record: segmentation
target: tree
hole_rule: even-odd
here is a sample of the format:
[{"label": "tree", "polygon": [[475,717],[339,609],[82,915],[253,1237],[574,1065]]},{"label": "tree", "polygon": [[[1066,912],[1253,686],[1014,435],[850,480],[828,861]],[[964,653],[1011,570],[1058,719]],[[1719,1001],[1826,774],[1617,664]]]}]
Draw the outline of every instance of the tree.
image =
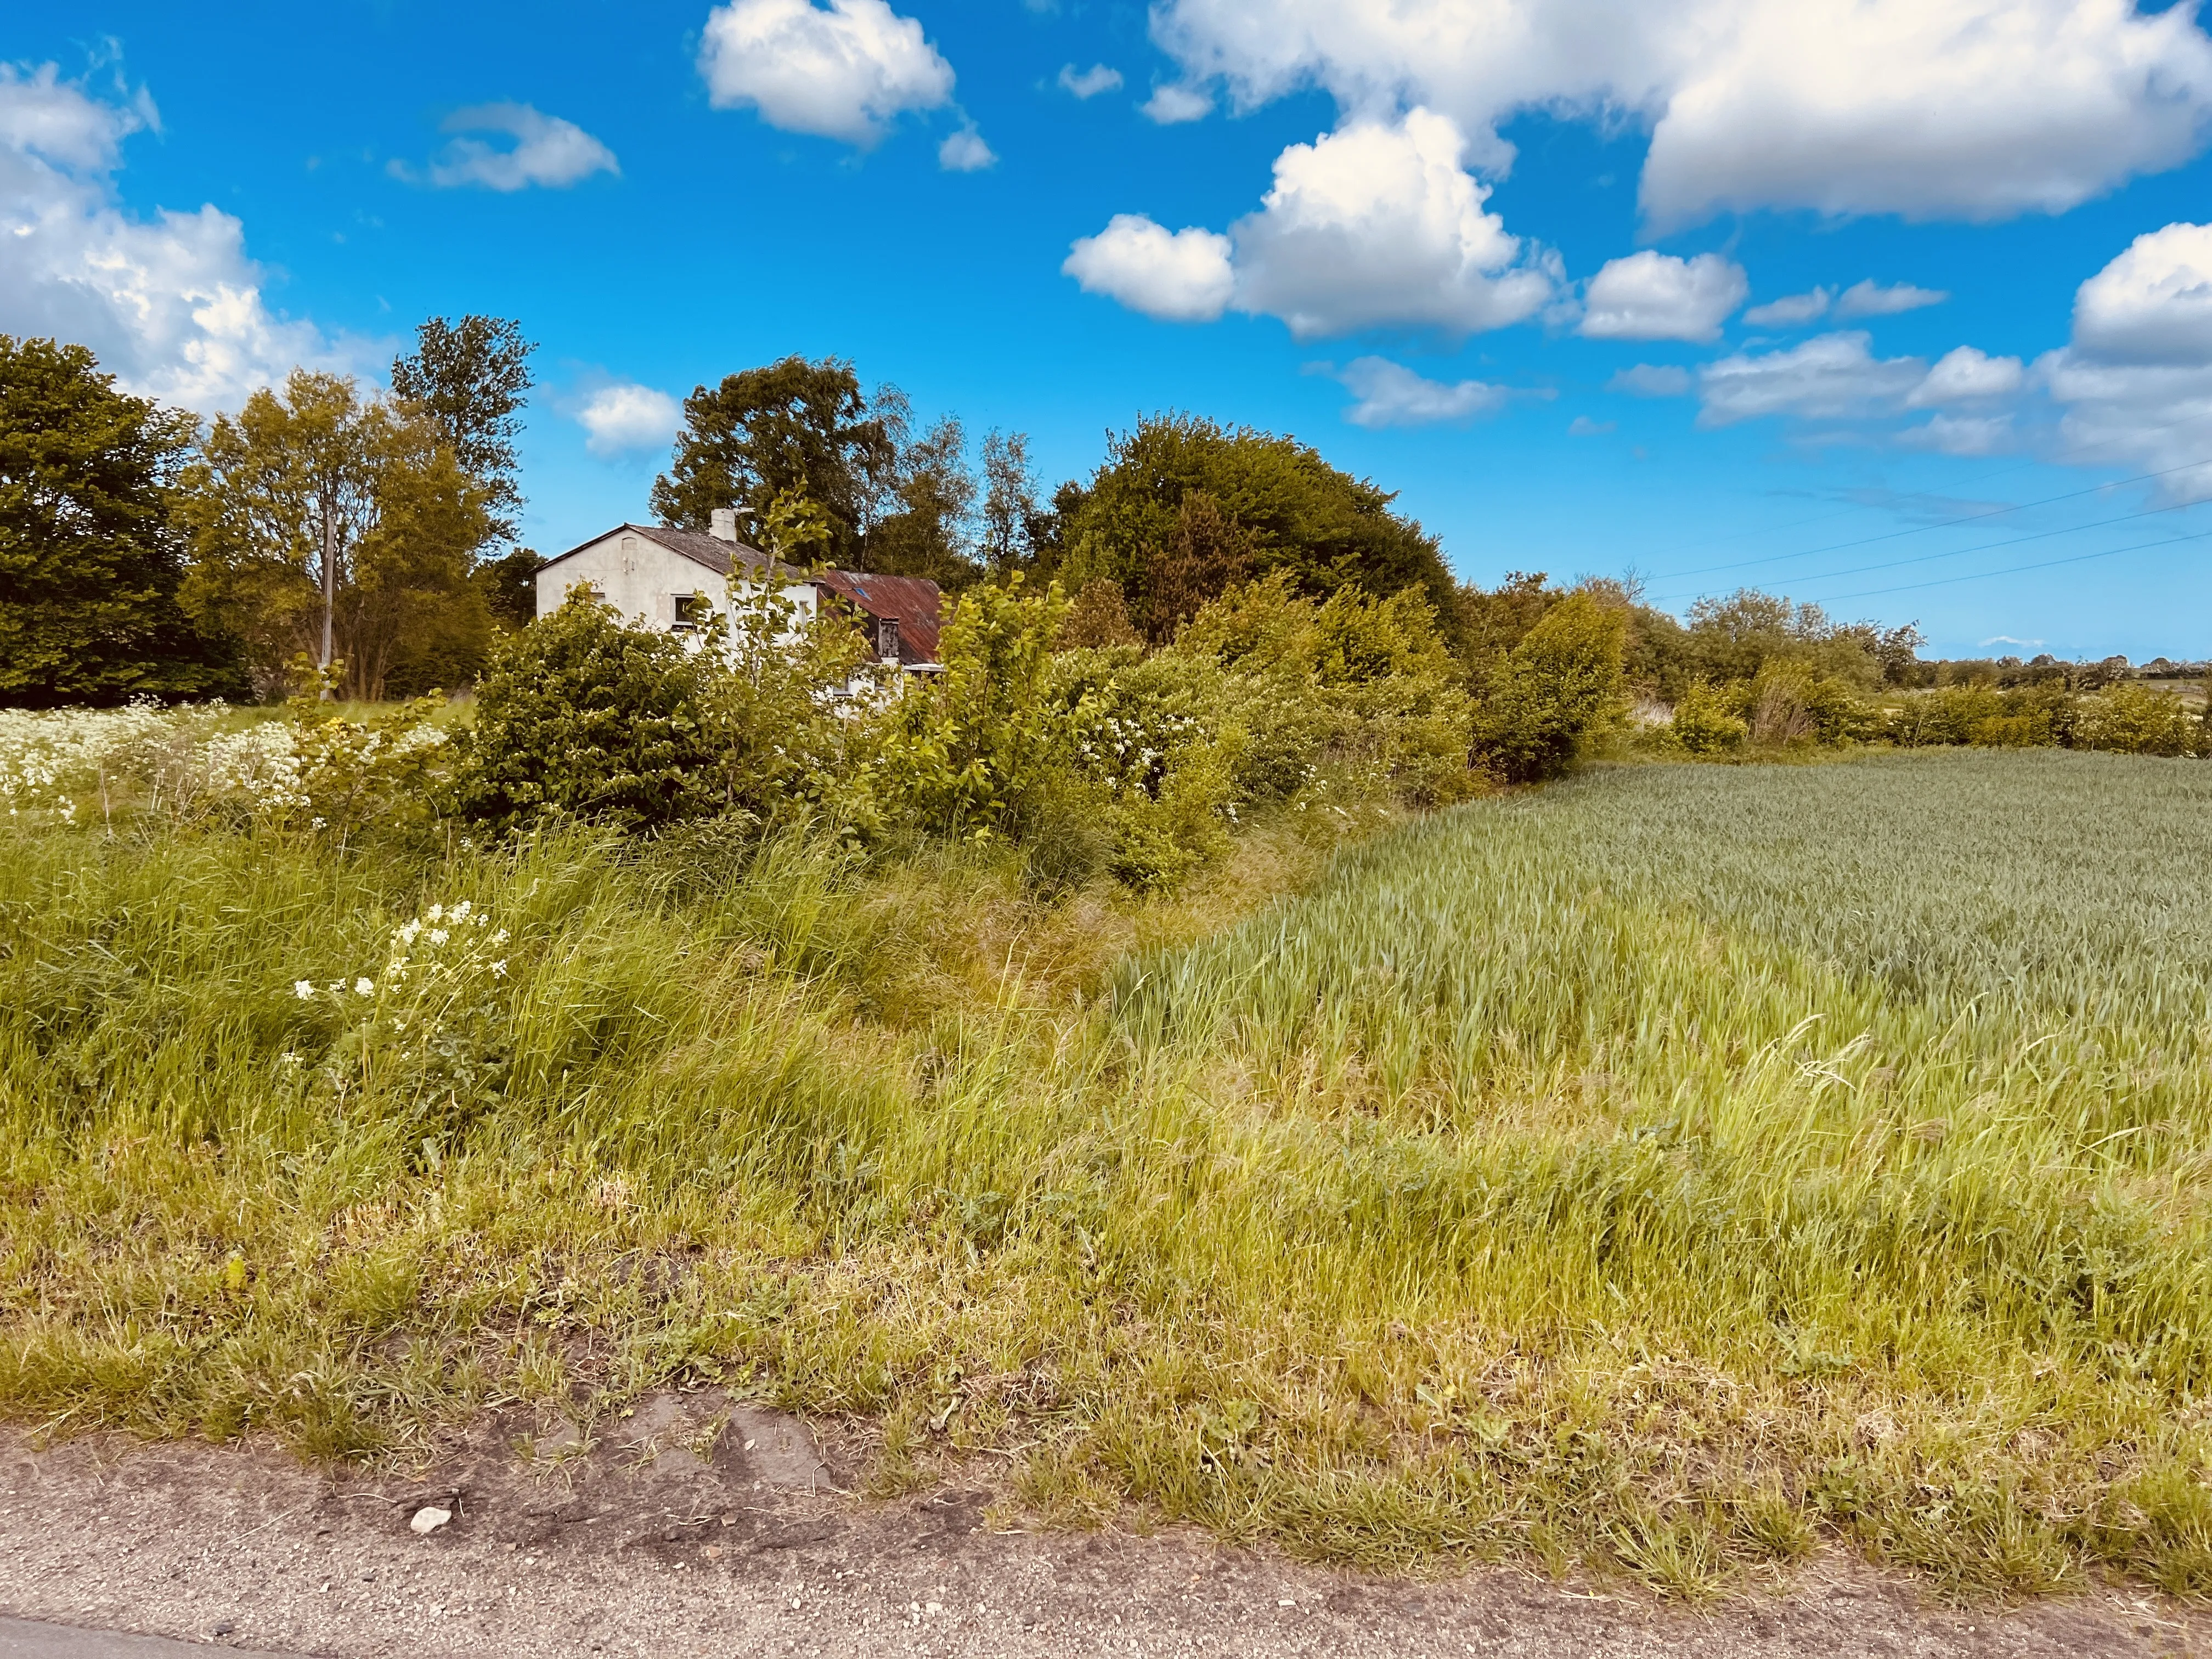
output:
[{"label": "tree", "polygon": [[1052,515],[1039,506],[1037,481],[1030,461],[1027,434],[1003,434],[994,428],[986,436],[982,450],[984,492],[981,552],[992,573],[1000,574],[1033,565],[1049,537]]},{"label": "tree", "polygon": [[417,325],[416,351],[395,357],[391,373],[393,396],[432,420],[458,465],[484,492],[486,540],[513,538],[522,499],[516,480],[518,416],[535,380],[527,362],[537,346],[525,339],[516,320],[469,314],[456,325],[434,316]]},{"label": "tree", "polygon": [[977,486],[965,463],[966,433],[957,416],[940,417],[918,441],[902,443],[890,499],[896,505],[878,517],[863,538],[857,563],[860,569],[932,579],[948,590],[957,590],[981,574],[970,552]]},{"label": "tree", "polygon": [[872,508],[896,470],[898,446],[884,420],[872,413],[850,364],[830,357],[815,362],[793,355],[774,364],[728,375],[715,387],[699,386],[687,399],[670,469],[652,486],[651,508],[664,523],[704,530],[716,508],[736,507],[747,534],[757,538],[764,515],[778,497],[793,492],[820,507],[830,532],[830,562],[855,564]]},{"label": "tree", "polygon": [[1332,467],[1315,450],[1287,437],[1178,415],[1146,417],[1131,432],[1111,438],[1107,459],[1086,486],[1063,489],[1056,496],[1061,579],[1076,589],[1101,576],[1115,580],[1133,596],[1142,591],[1147,566],[1170,555],[1187,494],[1200,490],[1248,537],[1254,574],[1287,571],[1299,591],[1323,597],[1351,584],[1381,596],[1416,586],[1456,633],[1458,592],[1433,537],[1390,510],[1395,495]]},{"label": "tree", "polygon": [[1577,590],[1552,607],[1510,653],[1494,676],[1474,721],[1474,750],[1493,770],[1510,782],[1534,781],[1559,775],[1614,713],[1620,696],[1627,617],[1625,609]]},{"label": "tree", "polygon": [[1153,643],[1165,643],[1206,604],[1251,576],[1254,562],[1252,538],[1236,520],[1224,514],[1209,492],[1193,489],[1182,497],[1175,526],[1164,547],[1148,558],[1139,572],[1132,606],[1132,619]]},{"label": "tree", "polygon": [[182,697],[231,692],[241,683],[225,648],[194,628],[178,601],[184,570],[183,540],[173,527],[174,485],[197,431],[194,417],[118,392],[84,347],[0,335],[0,702],[27,707],[117,703],[135,696]]},{"label": "tree", "polygon": [[286,684],[293,658],[304,651],[325,671],[340,660],[349,695],[377,698],[397,672],[412,690],[466,682],[481,659],[491,624],[487,599],[472,577],[471,556],[487,538],[486,489],[460,468],[440,429],[418,409],[362,400],[351,378],[295,368],[281,394],[264,388],[252,394],[236,417],[218,416],[187,479],[180,515],[191,532],[194,562],[184,597],[196,614],[222,625],[242,641],[258,681],[266,690]]}]

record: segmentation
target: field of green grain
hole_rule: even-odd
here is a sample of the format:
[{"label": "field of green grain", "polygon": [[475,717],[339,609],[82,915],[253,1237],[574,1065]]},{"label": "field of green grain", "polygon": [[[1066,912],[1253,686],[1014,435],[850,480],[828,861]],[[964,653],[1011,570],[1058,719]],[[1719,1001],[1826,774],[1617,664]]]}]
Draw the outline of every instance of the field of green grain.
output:
[{"label": "field of green grain", "polygon": [[208,831],[0,830],[0,1406],[20,1422],[169,1435],[277,1434],[311,1456],[410,1457],[471,1412],[517,1401],[589,1418],[646,1386],[708,1378],[870,1429],[880,1492],[959,1466],[1005,1473],[1008,1510],[1063,1526],[1183,1519],[1315,1557],[1419,1566],[1502,1557],[1632,1577],[1685,1595],[1778,1577],[1823,1544],[1857,1550],[1962,1594],[2036,1592],[2116,1574],[2193,1597],[2212,1593],[2212,769],[2065,751],[1943,751],[1812,766],[1613,767],[1403,825],[1321,866],[1288,828],[1251,835],[1229,872],[1176,902],[1024,897],[1012,868],[951,853],[872,866],[795,842],[761,849],[701,834],[641,849],[580,836],[422,857]]}]

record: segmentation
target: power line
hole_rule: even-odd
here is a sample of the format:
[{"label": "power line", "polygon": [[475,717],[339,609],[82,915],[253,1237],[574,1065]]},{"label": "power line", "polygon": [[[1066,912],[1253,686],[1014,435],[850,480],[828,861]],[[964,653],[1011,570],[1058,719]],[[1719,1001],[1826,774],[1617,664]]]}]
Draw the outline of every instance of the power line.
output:
[{"label": "power line", "polygon": [[[2206,504],[2212,497],[2201,497],[2115,517],[2009,538],[1999,542],[1912,556],[1869,566],[1814,573],[1799,579],[1802,582],[1814,583],[2001,549],[2160,515]],[[1702,596],[1686,593],[1653,599],[1651,604],[1665,605]]]},{"label": "power line", "polygon": [[1830,602],[1900,592],[2016,574],[2149,549],[2176,546],[2212,537],[2212,529],[2188,534],[2037,563],[1878,589],[1834,596]]},{"label": "power line", "polygon": [[1720,573],[1794,560],[1952,527],[2090,495],[2212,465],[2212,457],[2203,460],[2130,477],[2037,501],[1988,510],[1954,519],[1785,555],[1777,555],[1723,565],[1670,573],[1667,580]]}]

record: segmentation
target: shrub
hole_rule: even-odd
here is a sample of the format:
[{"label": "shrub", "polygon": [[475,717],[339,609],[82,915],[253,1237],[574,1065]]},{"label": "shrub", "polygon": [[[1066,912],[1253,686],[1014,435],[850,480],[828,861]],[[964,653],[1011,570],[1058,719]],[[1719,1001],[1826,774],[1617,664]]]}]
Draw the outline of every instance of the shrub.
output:
[{"label": "shrub", "polygon": [[1474,753],[1508,781],[1525,783],[1556,775],[1610,722],[1620,706],[1626,617],[1619,607],[1603,605],[1589,593],[1576,592],[1551,609],[1503,661],[1474,719]]},{"label": "shrub", "polygon": [[718,754],[708,726],[708,662],[672,635],[627,626],[611,609],[576,591],[554,613],[498,643],[479,691],[476,726],[466,740],[454,798],[462,813],[509,828],[560,815],[597,816],[627,829],[647,828],[714,812],[724,803],[714,774]]},{"label": "shrub", "polygon": [[1711,755],[1733,750],[1743,745],[1749,733],[1747,723],[1732,712],[1727,697],[1699,677],[1687,683],[1676,702],[1670,727],[1674,738],[1686,751],[1697,755]]},{"label": "shrub", "polygon": [[2074,737],[2075,747],[2130,754],[2177,757],[2203,752],[2203,724],[2180,698],[2135,683],[2121,682],[2094,696],[2082,699]]}]

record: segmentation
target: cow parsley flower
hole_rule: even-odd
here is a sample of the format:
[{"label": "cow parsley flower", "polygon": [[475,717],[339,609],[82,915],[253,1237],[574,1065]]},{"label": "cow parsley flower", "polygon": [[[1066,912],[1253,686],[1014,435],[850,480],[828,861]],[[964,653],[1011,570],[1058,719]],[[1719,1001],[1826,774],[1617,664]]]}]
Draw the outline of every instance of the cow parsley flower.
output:
[{"label": "cow parsley flower", "polygon": [[356,994],[362,996],[373,995],[375,988],[374,982],[366,976],[357,978],[353,987]]},{"label": "cow parsley flower", "polygon": [[294,988],[296,997],[301,1000],[312,1000],[314,994],[314,987],[312,981],[306,980],[300,980],[295,981]]}]

